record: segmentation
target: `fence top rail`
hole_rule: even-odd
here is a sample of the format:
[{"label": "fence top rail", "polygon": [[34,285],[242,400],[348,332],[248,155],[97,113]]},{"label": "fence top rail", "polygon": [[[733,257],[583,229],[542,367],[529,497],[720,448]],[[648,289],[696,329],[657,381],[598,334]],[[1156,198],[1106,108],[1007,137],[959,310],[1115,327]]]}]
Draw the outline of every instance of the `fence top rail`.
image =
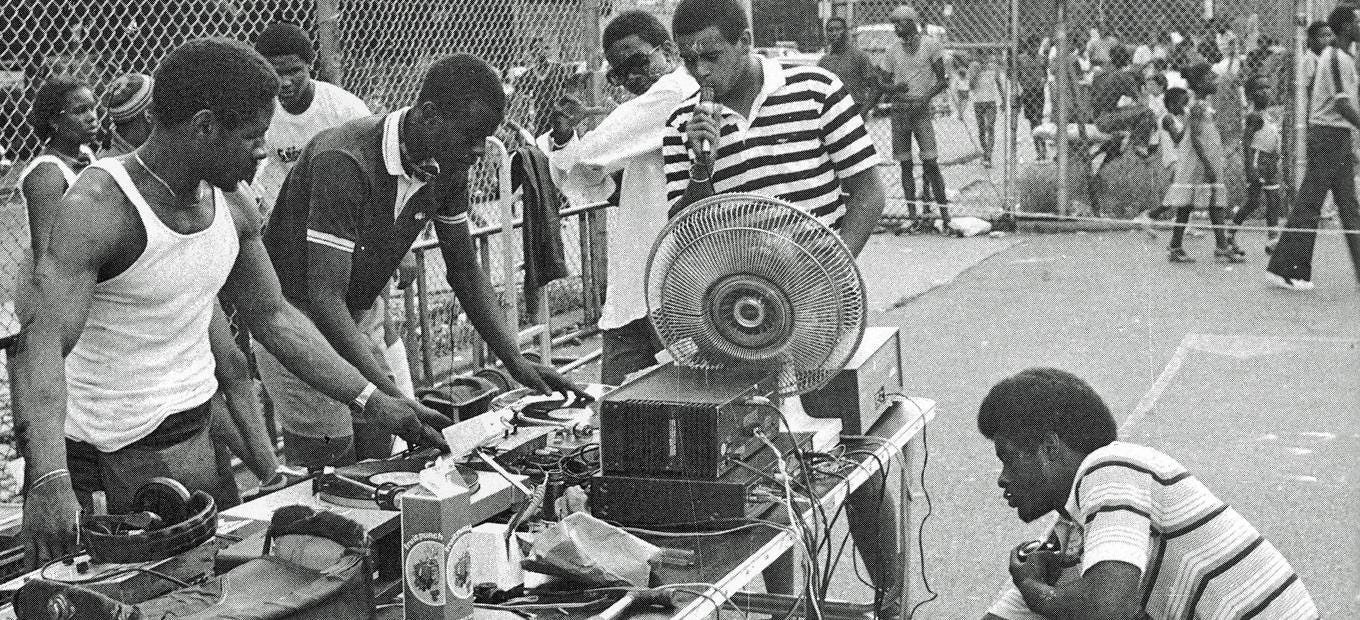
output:
[{"label": "fence top rail", "polygon": [[[598,202],[579,206],[568,207],[559,212],[559,217],[567,217],[576,216],[609,207],[609,202]],[[503,232],[503,226],[498,223],[476,228],[470,231],[470,236],[476,239],[485,238]],[[424,251],[432,249],[438,246],[438,239],[427,239],[418,242],[411,247],[412,251]],[[520,229],[523,225],[523,217],[513,220],[512,229]]]}]

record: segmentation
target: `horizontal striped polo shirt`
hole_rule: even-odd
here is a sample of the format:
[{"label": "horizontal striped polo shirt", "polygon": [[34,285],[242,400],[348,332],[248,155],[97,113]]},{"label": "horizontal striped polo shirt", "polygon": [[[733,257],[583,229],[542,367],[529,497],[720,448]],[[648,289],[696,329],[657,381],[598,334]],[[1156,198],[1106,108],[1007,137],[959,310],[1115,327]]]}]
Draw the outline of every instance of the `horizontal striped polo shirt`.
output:
[{"label": "horizontal striped polo shirt", "polygon": [[[1078,469],[1065,512],[1055,525],[1051,537],[1059,543],[1064,554],[1079,554],[1082,574],[1101,561],[1118,561],[1134,565],[1142,571],[1141,600],[1147,617],[1156,620],[1237,619],[1313,620],[1320,616],[1309,594],[1287,560],[1251,524],[1211,492],[1174,459],[1150,447],[1116,441],[1089,454]],[[987,613],[1011,620],[1042,618],[1027,608],[1018,590],[1011,586]],[[1078,576],[1074,572],[1062,576],[1058,583]]]},{"label": "horizontal striped polo shirt", "polygon": [[[772,60],[761,58],[764,83],[748,118],[721,105],[722,124],[712,178],[715,193],[755,193],[786,200],[837,229],[846,209],[842,194],[842,181],[879,164],[879,158],[851,96],[838,77],[818,67],[785,67]],[[697,93],[681,103],[669,119],[662,143],[668,199],[672,207],[680,201],[688,184],[691,156],[685,144],[687,123],[698,101]]]}]

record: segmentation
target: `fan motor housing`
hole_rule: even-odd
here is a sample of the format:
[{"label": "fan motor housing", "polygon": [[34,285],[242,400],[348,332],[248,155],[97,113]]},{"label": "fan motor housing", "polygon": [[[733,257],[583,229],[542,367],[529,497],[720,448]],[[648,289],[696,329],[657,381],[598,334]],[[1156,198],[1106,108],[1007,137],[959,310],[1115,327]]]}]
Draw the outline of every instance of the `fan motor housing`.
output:
[{"label": "fan motor housing", "polygon": [[669,364],[657,367],[605,396],[600,406],[601,426],[600,447],[603,473],[614,475],[715,480],[734,466],[729,461],[747,458],[763,445],[754,435],[757,428],[771,438],[779,432],[779,411],[772,406],[752,404],[752,399],[770,393],[775,387],[776,375],[760,368],[709,370],[680,367]]}]

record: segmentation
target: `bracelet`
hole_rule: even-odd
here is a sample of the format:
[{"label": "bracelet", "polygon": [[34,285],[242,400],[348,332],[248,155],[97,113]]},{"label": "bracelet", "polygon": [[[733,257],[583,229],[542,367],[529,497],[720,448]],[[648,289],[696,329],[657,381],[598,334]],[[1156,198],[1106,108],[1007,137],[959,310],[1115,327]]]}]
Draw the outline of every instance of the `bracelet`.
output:
[{"label": "bracelet", "polygon": [[368,382],[361,392],[351,401],[351,405],[356,409],[360,411],[364,410],[369,400],[378,387],[372,382]]},{"label": "bracelet", "polygon": [[689,180],[692,183],[708,183],[711,179],[711,175],[703,178],[697,178],[692,176]]},{"label": "bracelet", "polygon": [[30,493],[42,485],[64,476],[70,477],[69,469],[64,468],[59,468],[45,473],[40,476],[29,485],[28,490]]}]

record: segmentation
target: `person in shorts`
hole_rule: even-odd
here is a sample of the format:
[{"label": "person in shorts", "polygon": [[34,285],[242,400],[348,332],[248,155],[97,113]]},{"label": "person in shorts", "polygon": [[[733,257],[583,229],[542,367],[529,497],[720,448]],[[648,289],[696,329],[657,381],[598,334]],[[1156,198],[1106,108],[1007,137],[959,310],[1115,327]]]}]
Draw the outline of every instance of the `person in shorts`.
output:
[{"label": "person in shorts", "polygon": [[[891,19],[899,38],[887,50],[882,68],[883,91],[887,93],[892,106],[891,118],[893,153],[901,168],[901,180],[910,218],[916,219],[918,197],[923,206],[923,213],[928,214],[932,203],[938,205],[947,230],[948,214],[943,176],[939,167],[937,146],[933,123],[932,100],[948,88],[949,80],[946,74],[943,45],[935,38],[921,31],[917,10],[901,4],[892,11]],[[923,193],[916,195],[913,156],[913,141],[919,149],[923,173]]]}]

